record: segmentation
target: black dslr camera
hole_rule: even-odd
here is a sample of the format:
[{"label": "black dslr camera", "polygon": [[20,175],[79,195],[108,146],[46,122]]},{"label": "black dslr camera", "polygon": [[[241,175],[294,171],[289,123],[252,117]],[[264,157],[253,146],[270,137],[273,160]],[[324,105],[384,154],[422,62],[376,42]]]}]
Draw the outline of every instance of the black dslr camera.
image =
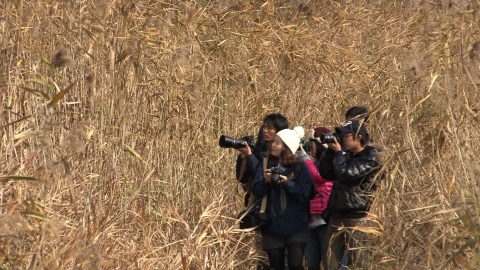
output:
[{"label": "black dslr camera", "polygon": [[337,132],[333,133],[325,133],[320,135],[320,140],[322,144],[334,143],[335,138],[339,144],[342,145],[343,143],[343,136],[341,133]]},{"label": "black dslr camera", "polygon": [[254,146],[254,140],[253,136],[250,135],[242,137],[243,138],[236,139],[232,137],[224,135],[222,135],[219,140],[219,146],[222,148],[230,148],[239,149],[245,146],[245,141],[252,150],[253,152]]},{"label": "black dslr camera", "polygon": [[272,167],[271,170],[271,175],[270,179],[272,183],[278,183],[280,179],[280,176],[283,172],[281,168],[277,167]]}]

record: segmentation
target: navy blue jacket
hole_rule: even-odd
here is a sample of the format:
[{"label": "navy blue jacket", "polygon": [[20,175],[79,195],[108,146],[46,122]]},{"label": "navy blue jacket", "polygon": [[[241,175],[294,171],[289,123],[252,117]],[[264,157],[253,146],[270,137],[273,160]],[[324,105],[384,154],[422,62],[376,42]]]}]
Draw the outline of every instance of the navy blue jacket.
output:
[{"label": "navy blue jacket", "polygon": [[[250,177],[254,177],[258,168],[258,166],[266,155],[267,149],[267,144],[263,144],[259,149],[250,155],[245,158],[247,158],[247,162],[245,171],[242,178],[243,179],[239,179],[241,183],[246,184],[249,182]],[[240,175],[241,166],[243,158],[241,154],[240,153],[237,157],[236,164],[236,178],[238,179]]]},{"label": "navy blue jacket", "polygon": [[[297,175],[280,185],[273,183],[264,183],[264,177],[263,166],[259,166],[253,184],[253,193],[256,199],[261,201],[264,195],[267,195],[267,203],[266,212],[270,218],[270,223],[261,229],[263,234],[284,237],[291,236],[309,230],[309,214],[310,196],[313,186],[307,166],[302,162],[299,175]],[[286,169],[283,175],[289,176],[293,171],[295,166]]]}]

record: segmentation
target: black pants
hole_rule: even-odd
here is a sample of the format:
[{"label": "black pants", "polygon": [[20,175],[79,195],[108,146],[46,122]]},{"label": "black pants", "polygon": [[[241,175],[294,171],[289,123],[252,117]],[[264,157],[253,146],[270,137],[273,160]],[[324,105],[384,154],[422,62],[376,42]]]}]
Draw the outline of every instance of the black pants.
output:
[{"label": "black pants", "polygon": [[287,249],[288,263],[288,270],[304,270],[303,264],[304,252],[307,243],[302,243],[296,242],[298,243],[294,243],[288,244],[286,248],[284,247],[271,249],[267,250],[268,257],[271,268],[275,270],[285,270],[285,249]]}]

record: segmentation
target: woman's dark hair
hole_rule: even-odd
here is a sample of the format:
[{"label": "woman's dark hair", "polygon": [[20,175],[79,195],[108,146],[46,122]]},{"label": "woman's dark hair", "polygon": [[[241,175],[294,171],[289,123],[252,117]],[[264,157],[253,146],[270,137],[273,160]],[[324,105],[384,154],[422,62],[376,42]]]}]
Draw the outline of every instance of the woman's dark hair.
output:
[{"label": "woman's dark hair", "polygon": [[315,155],[314,159],[316,160],[320,160],[320,158],[325,150],[326,150],[321,143],[317,140],[311,140],[309,141],[315,144]]},{"label": "woman's dark hair", "polygon": [[257,136],[257,139],[255,143],[255,148],[258,152],[260,150],[265,143],[265,141],[263,133],[263,126],[260,126]]},{"label": "woman's dark hair", "polygon": [[263,124],[266,125],[273,126],[277,133],[278,132],[282,130],[288,128],[288,119],[283,115],[279,113],[274,113],[266,116],[263,120]]},{"label": "woman's dark hair", "polygon": [[367,108],[362,106],[353,106],[346,111],[345,118],[346,120],[357,119],[363,119],[363,122],[368,123],[369,117],[369,112]]},{"label": "woman's dark hair", "polygon": [[278,164],[279,164],[284,167],[290,167],[294,166],[297,162],[297,158],[295,156],[285,144],[282,145],[284,145],[284,149],[282,151],[279,158],[271,155],[271,145],[267,152],[267,156],[268,160],[272,160],[274,159],[278,160]]},{"label": "woman's dark hair", "polygon": [[285,167],[290,167],[295,165],[297,161],[297,159],[291,151],[285,145],[285,147],[280,155],[279,160],[279,164]]}]

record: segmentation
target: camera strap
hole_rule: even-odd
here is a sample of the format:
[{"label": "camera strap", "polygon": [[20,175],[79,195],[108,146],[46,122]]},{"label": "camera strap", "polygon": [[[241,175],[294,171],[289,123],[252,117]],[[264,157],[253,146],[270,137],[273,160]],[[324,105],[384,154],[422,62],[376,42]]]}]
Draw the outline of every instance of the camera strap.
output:
[{"label": "camera strap", "polygon": [[[285,192],[283,188],[281,188],[280,191],[280,215],[283,215],[285,212],[287,204],[287,201]],[[277,215],[274,204],[271,207],[272,214],[273,216],[277,216]],[[275,197],[275,193],[272,189],[271,194],[272,199],[273,201]],[[266,201],[265,199],[265,203],[266,205]],[[263,201],[262,202],[263,204]]]},{"label": "camera strap", "polygon": [[[266,193],[262,199],[262,201],[260,211],[261,214],[265,213],[267,204],[267,195]],[[268,160],[265,156],[263,159],[263,170],[264,172],[267,168],[268,164]]]},{"label": "camera strap", "polygon": [[262,200],[260,211],[260,213],[265,213],[266,208],[267,204],[267,195],[264,195],[263,199]]}]

